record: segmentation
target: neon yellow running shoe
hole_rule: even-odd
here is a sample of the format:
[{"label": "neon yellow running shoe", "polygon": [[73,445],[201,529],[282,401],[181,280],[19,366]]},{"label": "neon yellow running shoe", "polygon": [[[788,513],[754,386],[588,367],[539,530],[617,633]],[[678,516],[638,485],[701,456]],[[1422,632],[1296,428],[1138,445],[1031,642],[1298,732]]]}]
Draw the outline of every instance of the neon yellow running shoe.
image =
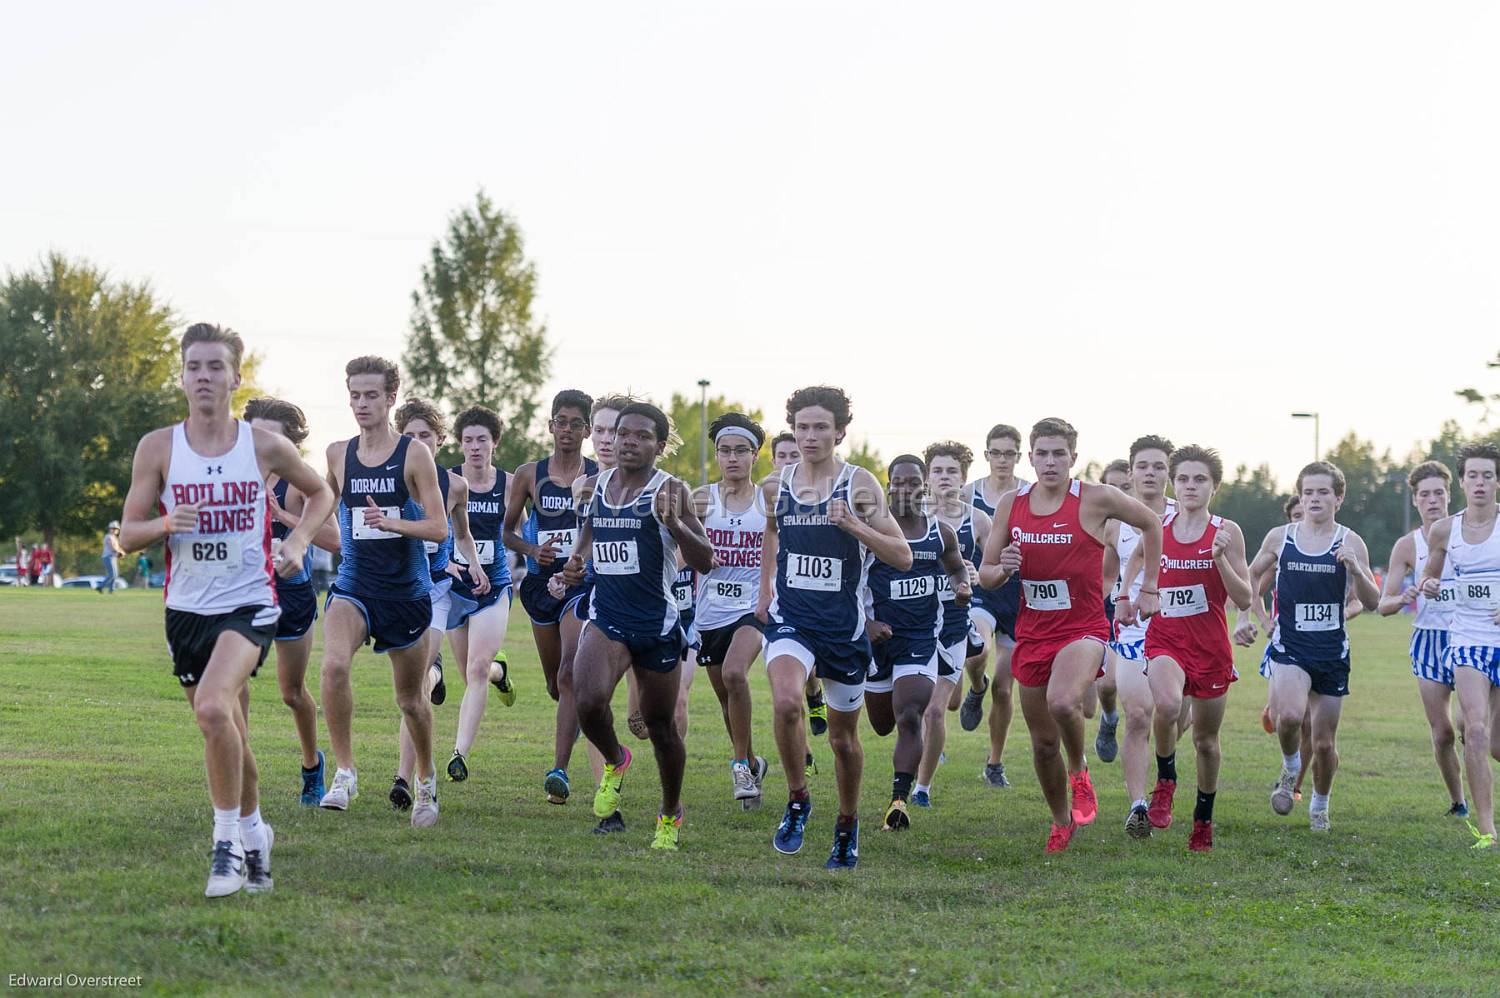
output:
[{"label": "neon yellow running shoe", "polygon": [[678,843],[679,831],[682,820],[682,813],[680,809],[676,815],[659,815],[651,847],[655,849],[677,851],[679,847]]},{"label": "neon yellow running shoe", "polygon": [[1470,848],[1477,850],[1485,850],[1494,848],[1496,845],[1496,835],[1491,833],[1481,833],[1477,827],[1471,822],[1465,822],[1477,841]]},{"label": "neon yellow running shoe", "polygon": [[503,649],[496,653],[495,658],[490,667],[490,683],[496,687],[498,701],[505,707],[513,706],[516,700],[516,693],[509,680],[508,671],[508,659]]},{"label": "neon yellow running shoe", "polygon": [[624,776],[631,764],[632,755],[628,747],[621,746],[625,758],[619,767],[606,763],[593,803],[593,811],[597,818],[606,818],[618,811]]}]

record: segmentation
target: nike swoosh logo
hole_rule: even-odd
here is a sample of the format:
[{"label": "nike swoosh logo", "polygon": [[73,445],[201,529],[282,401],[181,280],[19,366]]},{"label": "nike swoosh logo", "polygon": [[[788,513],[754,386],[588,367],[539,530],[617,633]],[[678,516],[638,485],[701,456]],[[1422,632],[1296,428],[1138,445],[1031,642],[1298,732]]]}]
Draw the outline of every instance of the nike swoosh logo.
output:
[{"label": "nike swoosh logo", "polygon": [[1209,549],[1200,549],[1197,553],[1201,555],[1203,554],[1207,554],[1211,553],[1211,548]]},{"label": "nike swoosh logo", "polygon": [[384,470],[396,470],[398,466],[394,465],[387,465]]},{"label": "nike swoosh logo", "polygon": [[1067,527],[1069,525],[1066,523],[1053,523],[1052,526],[1054,529]]}]

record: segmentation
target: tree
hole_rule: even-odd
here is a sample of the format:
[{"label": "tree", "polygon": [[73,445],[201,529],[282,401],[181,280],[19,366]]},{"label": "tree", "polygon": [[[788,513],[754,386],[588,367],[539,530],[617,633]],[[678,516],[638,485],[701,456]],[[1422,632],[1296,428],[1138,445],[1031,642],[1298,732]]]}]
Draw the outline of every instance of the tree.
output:
[{"label": "tree", "polygon": [[[1491,410],[1491,405],[1500,401],[1500,393],[1486,394],[1473,387],[1469,387],[1455,391],[1457,396],[1472,404],[1480,406],[1482,410],[1481,421],[1482,426],[1488,426]],[[1500,367],[1500,353],[1495,358],[1486,362],[1486,367],[1493,370]]]},{"label": "tree", "polygon": [[846,458],[848,462],[867,469],[872,473],[884,489],[888,483],[888,469],[885,461],[877,450],[866,439],[856,442],[851,440],[847,441],[850,448]]},{"label": "tree", "polygon": [[[703,420],[699,401],[680,393],[673,393],[667,412],[682,443],[675,451],[658,462],[658,466],[695,487],[703,483],[700,469]],[[761,481],[771,470],[770,438],[775,435],[775,428],[765,427],[765,417],[761,410],[748,408],[741,403],[730,401],[723,396],[715,396],[707,399],[707,422],[710,426],[719,415],[728,412],[742,412],[765,428],[767,440],[756,460],[752,473],[752,481]],[[709,439],[707,449],[707,473],[709,482],[719,478],[713,441]]]},{"label": "tree", "polygon": [[1389,551],[1408,523],[1404,510],[1406,506],[1406,469],[1394,463],[1389,451],[1377,455],[1373,444],[1350,433],[1325,454],[1325,458],[1340,468],[1346,479],[1345,496],[1338,515],[1339,520],[1358,532],[1368,546],[1373,564],[1383,564]]},{"label": "tree", "polygon": [[403,361],[407,393],[427,397],[452,415],[472,404],[485,404],[498,412],[504,428],[496,449],[497,464],[511,469],[545,451],[545,444],[535,433],[542,385],[551,367],[545,326],[535,321],[531,312],[537,278],[535,265],[525,257],[521,231],[514,219],[495,207],[481,189],[474,203],[451,216],[445,236],[433,244],[428,263],[422,268],[421,287],[412,293],[411,331]]},{"label": "tree", "polygon": [[118,518],[129,483],[134,447],[142,434],[181,416],[178,351],[170,310],[155,299],[149,285],[113,281],[99,268],[52,253],[34,271],[8,273],[0,289],[0,422],[6,427],[7,445],[0,449],[0,537],[36,530],[54,547],[57,534],[98,534],[109,519]]},{"label": "tree", "polygon": [[1252,558],[1267,533],[1285,521],[1283,506],[1287,496],[1279,491],[1276,481],[1268,466],[1262,465],[1252,470],[1243,464],[1237,468],[1234,480],[1223,482],[1217,492],[1212,505],[1213,512],[1232,520],[1240,526],[1245,537],[1248,557]]}]

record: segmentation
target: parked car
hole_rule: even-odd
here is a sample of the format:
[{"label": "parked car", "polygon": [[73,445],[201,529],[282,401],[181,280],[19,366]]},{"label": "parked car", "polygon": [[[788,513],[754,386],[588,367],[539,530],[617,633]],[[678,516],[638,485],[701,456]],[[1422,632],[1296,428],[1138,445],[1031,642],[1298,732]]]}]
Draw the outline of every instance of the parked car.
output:
[{"label": "parked car", "polygon": [[[96,590],[100,588],[105,577],[101,575],[88,575],[65,579],[62,583],[62,588],[88,588]],[[129,584],[125,579],[116,577],[113,587],[114,591],[129,588]]]},{"label": "parked car", "polygon": [[19,584],[18,579],[19,577],[16,562],[14,560],[0,564],[0,586],[15,586]]}]

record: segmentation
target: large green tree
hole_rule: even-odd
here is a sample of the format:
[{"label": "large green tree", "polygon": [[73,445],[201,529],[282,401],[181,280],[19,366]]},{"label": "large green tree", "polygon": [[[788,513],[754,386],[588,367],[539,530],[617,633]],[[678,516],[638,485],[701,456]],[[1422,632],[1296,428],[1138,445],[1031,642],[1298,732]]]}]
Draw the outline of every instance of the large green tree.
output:
[{"label": "large green tree", "polygon": [[1242,528],[1247,548],[1247,557],[1252,558],[1268,532],[1284,521],[1283,505],[1287,496],[1279,490],[1275,479],[1268,466],[1262,465],[1252,469],[1240,464],[1233,479],[1224,481],[1216,494],[1212,507],[1214,512],[1234,521]]},{"label": "large green tree", "polygon": [[7,443],[0,451],[0,537],[38,531],[52,544],[58,534],[99,533],[107,521],[118,516],[128,487],[133,450],[140,435],[181,415],[182,399],[178,388],[178,342],[172,332],[172,316],[147,285],[114,281],[100,268],[53,253],[32,270],[8,273],[0,288],[0,421],[6,428]]},{"label": "large green tree", "polygon": [[504,426],[496,450],[496,463],[510,469],[534,457],[543,446],[536,436],[541,388],[550,367],[545,326],[534,319],[532,309],[537,279],[535,266],[525,255],[521,230],[514,219],[497,208],[481,190],[473,202],[450,217],[446,234],[432,245],[428,262],[422,268],[421,285],[412,295],[411,330],[403,360],[406,393],[427,397],[452,415],[472,404],[484,404],[498,412]]}]

